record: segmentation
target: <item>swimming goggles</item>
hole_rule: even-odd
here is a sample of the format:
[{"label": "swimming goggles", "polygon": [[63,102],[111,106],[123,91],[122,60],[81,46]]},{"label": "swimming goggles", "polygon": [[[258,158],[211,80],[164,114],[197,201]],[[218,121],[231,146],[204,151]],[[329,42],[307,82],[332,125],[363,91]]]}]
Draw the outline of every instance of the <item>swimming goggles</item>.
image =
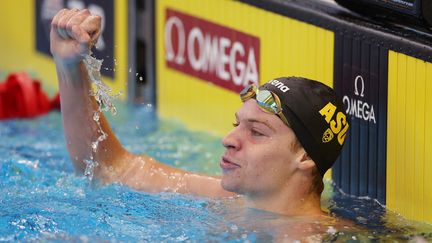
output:
[{"label": "swimming goggles", "polygon": [[255,84],[250,84],[243,89],[240,93],[240,96],[243,103],[252,98],[254,98],[257,102],[257,103],[262,110],[268,113],[274,114],[278,116],[289,128],[290,126],[286,118],[282,112],[282,108],[280,100],[278,96],[274,93],[268,90],[259,90]]}]

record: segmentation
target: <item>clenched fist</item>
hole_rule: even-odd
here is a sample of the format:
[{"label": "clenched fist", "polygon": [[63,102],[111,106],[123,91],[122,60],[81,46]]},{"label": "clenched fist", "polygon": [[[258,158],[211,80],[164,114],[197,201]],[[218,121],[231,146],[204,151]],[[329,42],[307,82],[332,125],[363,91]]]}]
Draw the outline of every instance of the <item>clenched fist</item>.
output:
[{"label": "clenched fist", "polygon": [[56,60],[68,64],[75,64],[82,60],[84,54],[87,54],[96,42],[101,33],[101,17],[96,15],[92,15],[89,10],[85,9],[84,10],[72,9],[61,9],[54,17],[51,24],[50,41],[50,46],[51,52]]}]

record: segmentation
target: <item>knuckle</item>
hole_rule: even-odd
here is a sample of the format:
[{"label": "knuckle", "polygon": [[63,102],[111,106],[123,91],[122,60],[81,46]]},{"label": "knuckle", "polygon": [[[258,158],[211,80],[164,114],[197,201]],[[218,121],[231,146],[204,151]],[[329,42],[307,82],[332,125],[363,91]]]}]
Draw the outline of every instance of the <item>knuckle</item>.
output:
[{"label": "knuckle", "polygon": [[79,11],[77,8],[74,8],[69,11],[69,15],[68,15],[70,19],[75,17]]},{"label": "knuckle", "polygon": [[86,9],[82,9],[84,10],[79,10],[81,11],[77,12],[77,16],[79,16],[81,18],[85,18],[89,16],[90,16],[90,12]]},{"label": "knuckle", "polygon": [[75,24],[75,22],[73,18],[70,19],[66,22],[65,27],[69,29],[72,29]]},{"label": "knuckle", "polygon": [[57,23],[60,17],[63,16],[64,12],[68,10],[66,9],[62,9],[56,13],[52,19],[52,23],[51,21],[52,24],[55,23],[53,24]]},{"label": "knuckle", "polygon": [[90,12],[88,9],[83,9],[79,11],[81,12],[80,13],[84,14],[88,14],[89,16]]},{"label": "knuckle", "polygon": [[65,28],[67,23],[66,22],[64,18],[62,18],[58,20],[57,26],[60,28]]},{"label": "knuckle", "polygon": [[102,17],[98,15],[97,14],[94,18],[94,19],[96,23],[97,24],[101,24],[102,20]]},{"label": "knuckle", "polygon": [[69,10],[69,9],[64,8],[58,12],[57,16],[60,17],[64,16],[64,15],[68,14]]},{"label": "knuckle", "polygon": [[57,23],[58,25],[57,20],[56,18],[55,18],[53,18],[51,22],[51,27],[57,27]]},{"label": "knuckle", "polygon": [[73,33],[79,33],[80,29],[78,25],[75,25],[70,28]]}]

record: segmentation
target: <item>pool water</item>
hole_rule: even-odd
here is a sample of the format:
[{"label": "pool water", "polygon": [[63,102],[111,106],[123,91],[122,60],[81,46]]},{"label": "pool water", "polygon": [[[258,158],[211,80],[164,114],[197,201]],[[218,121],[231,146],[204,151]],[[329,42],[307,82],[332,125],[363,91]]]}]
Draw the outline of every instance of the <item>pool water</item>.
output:
[{"label": "pool water", "polygon": [[[67,153],[59,113],[51,114],[31,120],[0,121],[0,241],[36,241],[49,242],[76,241],[80,242],[109,241],[126,241],[173,242],[181,241],[200,242],[206,241],[243,242],[267,242],[275,240],[288,240],[296,239],[284,233],[283,229],[293,228],[305,219],[289,218],[266,212],[241,207],[235,203],[236,199],[228,199],[219,201],[172,193],[149,194],[135,191],[118,184],[114,184],[102,187],[93,185],[85,176],[75,174]],[[109,118],[118,137],[128,150],[137,153],[145,152],[163,162],[183,169],[210,174],[220,174],[218,162],[223,150],[220,142],[221,138],[209,134],[188,131],[179,123],[158,119],[150,106],[133,107],[119,104],[117,116]],[[375,201],[367,198],[351,197],[332,187],[331,182],[327,182],[323,202],[325,208],[334,214],[353,220],[360,227],[346,227],[346,230],[337,231],[329,224],[318,222],[311,222],[328,229],[315,240],[345,242],[384,241],[432,241],[432,225],[410,221],[386,209]]]}]

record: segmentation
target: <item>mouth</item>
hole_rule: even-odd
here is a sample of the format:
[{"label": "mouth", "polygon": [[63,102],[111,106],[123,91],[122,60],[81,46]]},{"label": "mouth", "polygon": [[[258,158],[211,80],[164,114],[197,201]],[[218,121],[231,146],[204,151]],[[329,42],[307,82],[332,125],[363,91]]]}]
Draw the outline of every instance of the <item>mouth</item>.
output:
[{"label": "mouth", "polygon": [[221,159],[220,163],[220,167],[224,170],[231,170],[236,168],[240,168],[241,166],[238,164],[231,161],[228,157],[224,156]]}]

